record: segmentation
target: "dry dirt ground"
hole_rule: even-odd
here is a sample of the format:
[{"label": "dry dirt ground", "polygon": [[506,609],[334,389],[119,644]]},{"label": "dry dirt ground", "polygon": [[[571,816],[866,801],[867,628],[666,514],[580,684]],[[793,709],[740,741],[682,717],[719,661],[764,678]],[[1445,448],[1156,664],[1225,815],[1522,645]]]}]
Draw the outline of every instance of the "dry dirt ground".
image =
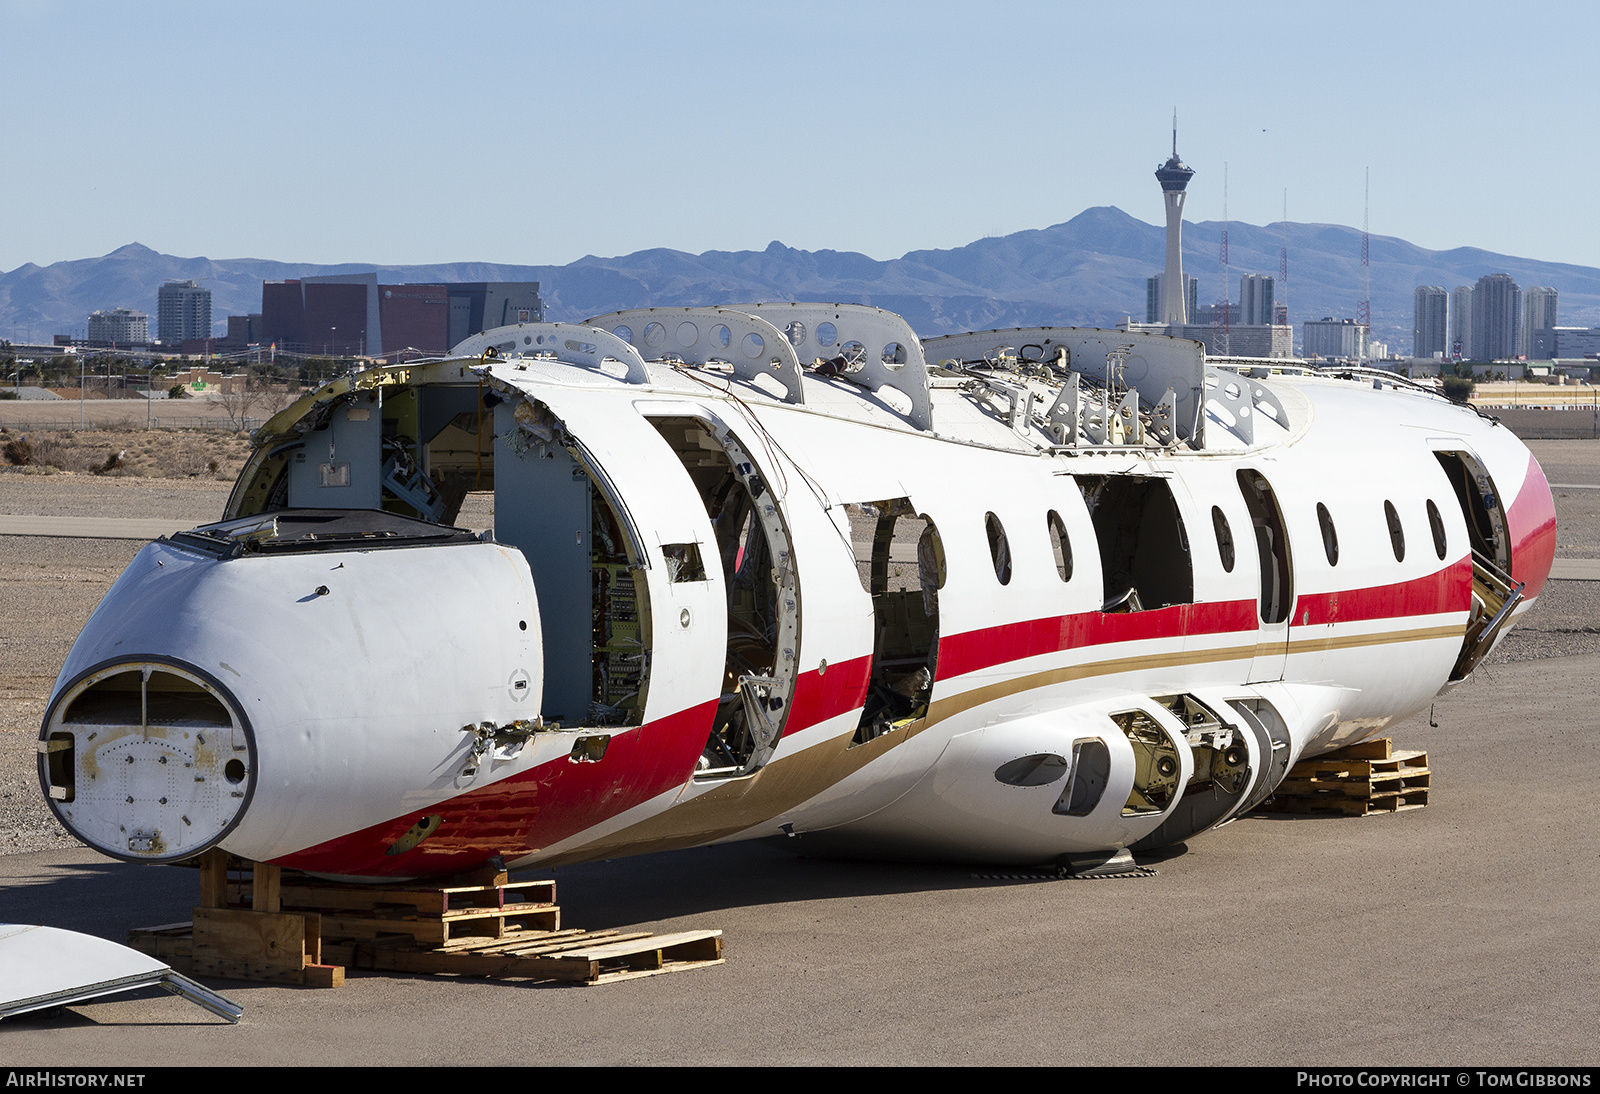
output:
[{"label": "dry dirt ground", "polygon": [[35,429],[70,429],[82,422],[93,429],[106,427],[144,430],[148,424],[175,426],[193,426],[198,419],[207,424],[225,424],[228,417],[227,409],[221,402],[207,398],[163,400],[89,398],[80,404],[77,399],[0,401],[0,426],[15,431]]},{"label": "dry dirt ground", "polygon": [[147,430],[108,426],[83,430],[0,429],[0,465],[28,476],[49,477],[66,472],[112,478],[205,479],[232,483],[241,469],[250,449],[247,435],[220,429]]}]

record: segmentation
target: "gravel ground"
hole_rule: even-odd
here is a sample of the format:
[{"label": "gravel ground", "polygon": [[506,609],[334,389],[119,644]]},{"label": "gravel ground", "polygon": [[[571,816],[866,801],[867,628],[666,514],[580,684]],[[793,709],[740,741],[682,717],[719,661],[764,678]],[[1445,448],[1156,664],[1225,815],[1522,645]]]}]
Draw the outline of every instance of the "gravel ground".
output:
[{"label": "gravel ground", "polygon": [[[142,546],[139,542],[0,536],[0,854],[79,846],[57,826],[41,798],[35,771],[35,742],[49,692],[74,639],[101,597]],[[0,513],[194,519],[198,523],[219,518],[232,484],[188,479],[142,479],[71,475],[36,476],[0,472]],[[1513,663],[1600,652],[1600,582],[1553,581],[1478,672],[1486,675]],[[1600,490],[1556,490],[1559,557],[1600,557]],[[1600,484],[1600,441],[1535,441],[1530,444],[1552,483]],[[492,495],[473,495],[456,523],[471,528],[490,527],[493,517]]]},{"label": "gravel ground", "polygon": [[135,541],[70,539],[0,536],[0,854],[79,845],[57,825],[42,799],[36,775],[35,743],[55,676],[92,610],[143,544]]},{"label": "gravel ground", "polygon": [[191,519],[198,523],[220,519],[233,484],[231,480],[112,477],[87,474],[29,474],[15,468],[0,469],[0,515],[85,516],[116,518]]}]

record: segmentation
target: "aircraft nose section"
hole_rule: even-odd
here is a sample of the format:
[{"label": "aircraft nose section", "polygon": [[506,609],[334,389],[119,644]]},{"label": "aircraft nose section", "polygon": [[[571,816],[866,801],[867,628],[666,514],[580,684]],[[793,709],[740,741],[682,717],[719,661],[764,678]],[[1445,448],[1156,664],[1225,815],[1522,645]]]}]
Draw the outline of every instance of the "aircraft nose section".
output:
[{"label": "aircraft nose section", "polygon": [[216,846],[257,861],[269,861],[389,818],[419,796],[448,797],[483,724],[508,725],[538,714],[543,675],[538,609],[526,560],[517,551],[470,536],[421,528],[408,544],[401,535],[334,538],[323,521],[316,534],[293,538],[294,511],[278,517],[278,538],[258,544],[200,529],[146,547],[107,593],[74,645],[55,688],[38,744],[40,781],[58,820],[87,844],[122,859],[168,863]]},{"label": "aircraft nose section", "polygon": [[1526,472],[1519,490],[1506,509],[1506,520],[1512,555],[1512,575],[1515,580],[1524,583],[1524,597],[1530,600],[1538,595],[1546,582],[1553,563],[1556,541],[1556,519],[1552,492],[1540,465],[1533,456],[1529,454]]}]

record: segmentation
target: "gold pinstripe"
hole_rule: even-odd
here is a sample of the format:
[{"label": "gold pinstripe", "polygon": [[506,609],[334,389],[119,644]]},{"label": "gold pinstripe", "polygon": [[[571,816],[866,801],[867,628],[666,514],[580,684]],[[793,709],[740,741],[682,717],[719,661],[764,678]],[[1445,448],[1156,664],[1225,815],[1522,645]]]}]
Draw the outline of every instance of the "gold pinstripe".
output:
[{"label": "gold pinstripe", "polygon": [[[796,753],[775,760],[751,776],[724,783],[660,813],[544,862],[552,865],[697,845],[736,834],[809,800],[927,728],[960,713],[1019,693],[1071,681],[1143,669],[1181,666],[1211,661],[1245,660],[1278,653],[1284,645],[1253,643],[1110,659],[1045,670],[983,685],[932,702],[926,717],[869,742],[851,748],[854,729]],[[1460,627],[1440,626],[1288,641],[1289,654],[1463,637]]]}]

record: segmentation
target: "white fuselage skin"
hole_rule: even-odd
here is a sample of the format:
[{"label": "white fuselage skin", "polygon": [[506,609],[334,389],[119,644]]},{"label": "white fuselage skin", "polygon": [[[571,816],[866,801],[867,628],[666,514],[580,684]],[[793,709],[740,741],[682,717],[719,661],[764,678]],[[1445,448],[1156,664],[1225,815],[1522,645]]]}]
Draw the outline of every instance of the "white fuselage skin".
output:
[{"label": "white fuselage skin", "polygon": [[[619,387],[550,367],[536,395],[598,462],[642,553],[652,629],[648,695],[641,726],[547,730],[473,756],[471,726],[527,720],[539,708],[543,667],[538,584],[514,542],[217,559],[163,541],[144,549],[96,611],[60,673],[55,703],[99,666],[162,658],[214,678],[255,739],[246,806],[220,843],[231,853],[341,876],[415,875],[461,869],[495,857],[511,865],[568,862],[730,839],[809,834],[876,853],[1018,862],[1131,846],[1174,817],[1179,799],[1158,812],[1125,810],[1136,767],[1131,746],[1107,716],[1137,709],[1174,740],[1184,786],[1194,770],[1182,723],[1152,697],[1195,696],[1244,731],[1251,785],[1237,797],[1258,800],[1292,760],[1363,738],[1425,707],[1448,683],[1468,620],[1470,556],[1465,518],[1435,451],[1470,452],[1491,474],[1506,510],[1525,492],[1549,492],[1524,446],[1502,427],[1436,399],[1317,380],[1296,384],[1310,409],[1292,437],[1251,451],[1020,454],[780,405],[729,399],[710,389]],[[725,584],[707,511],[683,467],[650,418],[695,418],[734,434],[770,485],[791,543],[799,604],[794,679],[779,743],[755,772],[697,779],[694,771],[722,686],[728,631]],[[858,576],[844,505],[904,497],[938,529],[947,575],[938,595],[939,668],[924,716],[857,744],[863,683],[875,649],[874,603]],[[1153,611],[1104,615],[1100,549],[1076,475],[1162,477],[1179,508],[1192,572],[1193,604]],[[1239,472],[1263,475],[1282,509],[1295,600],[1286,625],[1260,622],[1260,566]],[[1084,816],[1054,811],[1069,775],[1038,785],[1009,785],[995,774],[1004,763],[1034,754],[1070,758],[1084,740],[1103,741],[1110,754],[1108,785]],[[704,544],[705,580],[668,582],[661,545]],[[1279,723],[1280,756],[1234,712],[1264,700]],[[1072,577],[1063,581],[1046,521],[1054,511],[1071,542]],[[1011,576],[1001,583],[991,548],[991,516],[1004,531]],[[1212,510],[1231,527],[1237,558],[1225,569]],[[420,824],[439,826],[416,850],[396,853],[397,839]],[[587,734],[610,737],[601,759],[580,758],[574,743]],[[1328,561],[1318,505],[1337,527],[1337,564]],[[1404,559],[1397,559],[1384,503],[1403,527]],[[1538,591],[1538,559],[1513,576]],[[91,840],[112,853],[141,858],[109,837]],[[1430,500],[1443,523],[1442,553],[1430,526]]]}]

